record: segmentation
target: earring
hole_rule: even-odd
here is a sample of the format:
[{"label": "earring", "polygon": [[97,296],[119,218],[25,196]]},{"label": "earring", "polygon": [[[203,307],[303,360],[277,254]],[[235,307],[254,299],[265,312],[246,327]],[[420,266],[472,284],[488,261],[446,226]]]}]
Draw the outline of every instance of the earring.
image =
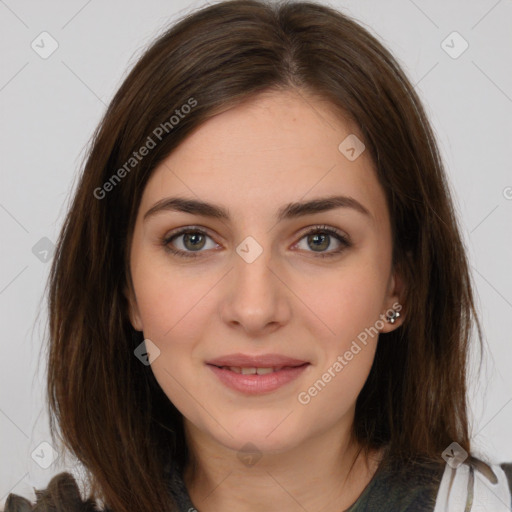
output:
[{"label": "earring", "polygon": [[397,311],[393,310],[387,317],[387,321],[392,324],[394,324],[397,318],[400,317],[400,313]]}]

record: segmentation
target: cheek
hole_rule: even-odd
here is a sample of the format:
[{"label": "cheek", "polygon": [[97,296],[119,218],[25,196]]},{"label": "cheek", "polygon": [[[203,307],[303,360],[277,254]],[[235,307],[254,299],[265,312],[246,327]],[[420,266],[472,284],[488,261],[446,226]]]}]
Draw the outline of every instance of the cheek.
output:
[{"label": "cheek", "polygon": [[210,277],[194,278],[176,268],[171,271],[167,268],[149,264],[145,266],[145,271],[138,274],[138,281],[134,282],[140,314],[144,328],[144,337],[155,343],[159,349],[159,356],[151,363],[151,369],[158,383],[169,399],[182,413],[199,421],[195,407],[195,401],[190,399],[191,395],[201,403],[207,403],[208,396],[203,395],[204,389],[198,386],[194,355],[195,349],[200,343],[208,329],[208,323],[212,317],[211,310],[211,303],[208,299],[208,290],[215,284]]},{"label": "cheek", "polygon": [[310,290],[305,302],[312,305],[315,315],[311,316],[310,329],[318,348],[318,367],[302,391],[304,400],[308,401],[306,408],[313,416],[321,415],[325,421],[335,421],[341,414],[345,414],[354,404],[370,372],[374,359],[377,346],[380,317],[382,302],[382,286],[376,281],[378,277],[370,268],[357,271],[353,268],[339,273],[337,280],[325,280],[322,293],[314,294]]},{"label": "cheek", "polygon": [[386,282],[386,277],[376,266],[359,263],[355,265],[347,265],[337,271],[330,272],[323,277],[317,276],[301,286],[303,292],[300,296],[303,301],[317,320],[317,324],[324,327],[320,331],[324,340],[338,340],[337,344],[344,344],[354,338],[365,329],[374,325],[382,311]]},{"label": "cheek", "polygon": [[144,328],[144,335],[151,339],[159,340],[164,344],[170,339],[192,338],[194,333],[201,325],[201,319],[208,316],[205,310],[208,302],[204,300],[209,290],[215,286],[215,276],[195,272],[190,268],[182,267],[163,262],[161,257],[155,258],[147,257],[137,266],[132,274],[138,308]]}]

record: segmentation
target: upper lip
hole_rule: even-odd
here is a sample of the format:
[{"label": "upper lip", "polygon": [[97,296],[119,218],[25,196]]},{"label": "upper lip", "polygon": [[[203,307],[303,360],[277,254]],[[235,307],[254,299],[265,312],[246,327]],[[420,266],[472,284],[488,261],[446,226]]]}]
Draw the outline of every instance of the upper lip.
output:
[{"label": "upper lip", "polygon": [[296,367],[307,363],[307,361],[292,358],[277,354],[265,354],[254,356],[239,353],[222,356],[208,361],[207,364],[218,366],[257,368],[284,367],[289,366]]}]

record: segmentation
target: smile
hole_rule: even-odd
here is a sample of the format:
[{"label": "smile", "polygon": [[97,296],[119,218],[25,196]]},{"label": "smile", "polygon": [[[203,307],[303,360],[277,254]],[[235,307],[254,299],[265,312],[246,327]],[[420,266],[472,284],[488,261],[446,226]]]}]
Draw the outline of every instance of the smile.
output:
[{"label": "smile", "polygon": [[254,395],[268,393],[276,390],[291,382],[300,376],[310,364],[305,363],[299,366],[269,367],[254,367],[218,366],[211,364],[206,364],[214,373],[218,378],[222,384],[231,389],[245,394]]},{"label": "smile", "polygon": [[250,375],[259,374],[257,375],[262,375],[275,372],[276,371],[280,371],[283,367],[272,368],[272,367],[263,368],[249,367],[240,367],[230,366],[232,367],[223,366],[222,369],[227,369],[234,372],[239,374]]}]

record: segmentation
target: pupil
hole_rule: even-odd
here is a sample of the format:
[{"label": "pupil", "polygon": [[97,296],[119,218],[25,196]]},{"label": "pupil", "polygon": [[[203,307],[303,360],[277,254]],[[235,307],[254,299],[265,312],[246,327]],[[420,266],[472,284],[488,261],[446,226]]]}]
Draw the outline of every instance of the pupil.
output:
[{"label": "pupil", "polygon": [[[200,247],[199,245],[201,241],[202,240],[198,240],[198,238],[201,239],[202,235],[195,233],[197,234],[185,234],[185,237],[184,242],[187,247],[187,242],[192,241],[192,248],[201,248],[204,244],[204,239],[203,241],[202,239],[203,243]],[[194,241],[191,240],[196,240]]]},{"label": "pupil", "polygon": [[321,244],[323,241],[323,245],[317,244],[316,243],[313,245],[317,248],[324,249],[328,248],[329,243],[327,241],[327,245],[325,242],[327,240],[328,236],[329,235],[323,234],[316,234],[309,237],[311,238],[316,241],[314,242],[318,241],[321,237]]}]

